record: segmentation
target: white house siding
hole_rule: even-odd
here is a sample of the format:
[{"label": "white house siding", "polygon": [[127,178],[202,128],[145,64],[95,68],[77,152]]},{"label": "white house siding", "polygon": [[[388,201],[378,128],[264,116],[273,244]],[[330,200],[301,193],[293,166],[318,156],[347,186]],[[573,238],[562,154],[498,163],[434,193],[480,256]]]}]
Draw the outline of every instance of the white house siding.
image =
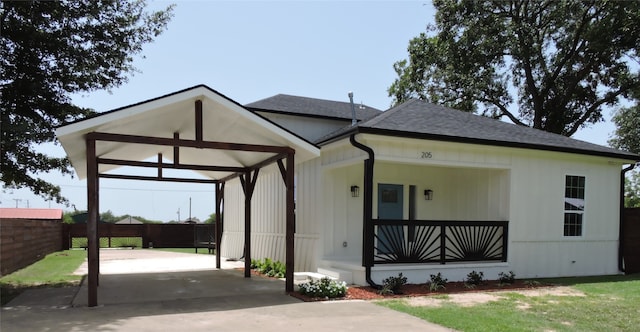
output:
[{"label": "white house siding", "polygon": [[[523,277],[546,277],[614,274],[618,272],[617,265],[619,221],[619,179],[621,167],[620,161],[597,157],[587,157],[549,152],[532,152],[518,151],[514,156],[512,191],[513,196],[521,198],[512,202],[511,214],[509,260],[510,265],[517,274]],[[565,175],[574,175],[585,176],[585,207],[582,237],[563,237],[564,193]]]},{"label": "white house siding", "polygon": [[[458,280],[472,270],[481,271],[486,267],[488,278],[496,278],[499,271],[514,271],[519,278],[611,274],[617,273],[618,224],[619,206],[619,176],[623,160],[555,152],[388,137],[378,137],[360,134],[356,139],[375,150],[374,198],[373,217],[377,215],[377,183],[405,184],[405,218],[408,214],[408,185],[416,185],[418,197],[417,219],[470,220],[509,220],[508,262],[504,263],[425,265],[421,269],[441,270],[453,280]],[[363,169],[362,161],[367,155],[344,140],[324,147],[322,151],[324,194],[326,210],[331,212],[331,219],[324,223],[322,261],[345,261],[359,262],[361,251]],[[585,212],[582,237],[563,237],[564,189],[566,175],[586,176]],[[391,272],[392,265],[374,266],[374,277],[402,271],[402,266]],[[352,185],[361,186],[360,198],[351,198],[348,188]],[[435,192],[433,201],[421,200],[423,189],[431,189]],[[346,248],[342,246],[344,240],[349,244]],[[416,266],[410,266],[411,271],[417,271]]]},{"label": "white house siding", "polygon": [[344,127],[349,124],[352,120],[337,120],[318,118],[314,118],[266,112],[257,112],[261,115],[275,123],[304,138],[312,142]]},{"label": "white house siding", "polygon": [[[252,199],[251,257],[255,259],[270,258],[284,263],[286,259],[286,189],[281,175],[276,166],[272,165],[260,171]],[[221,250],[221,254],[225,257],[239,258],[243,255],[244,241],[244,195],[239,179],[235,179],[225,184],[225,193],[224,214],[225,222]],[[302,213],[311,214],[318,206],[306,204],[298,204],[297,208],[294,262],[295,271],[307,271],[315,266],[317,232],[313,234],[314,224],[305,223]],[[296,176],[296,181],[300,184],[300,178]],[[299,168],[296,173],[300,172]]]}]

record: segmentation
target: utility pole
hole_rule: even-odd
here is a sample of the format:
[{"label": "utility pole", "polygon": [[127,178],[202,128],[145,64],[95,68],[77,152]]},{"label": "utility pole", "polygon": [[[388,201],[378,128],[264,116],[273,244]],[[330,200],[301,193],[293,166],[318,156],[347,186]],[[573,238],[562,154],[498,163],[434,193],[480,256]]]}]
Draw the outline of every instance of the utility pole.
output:
[{"label": "utility pole", "polygon": [[191,218],[191,196],[189,199],[189,221],[190,223],[192,219]]},{"label": "utility pole", "polygon": [[16,202],[16,208],[18,208],[18,203],[22,201],[22,199],[14,199],[16,198],[12,199]]},{"label": "utility pole", "polygon": [[179,207],[177,212],[178,218],[178,222],[180,222],[180,209]]}]

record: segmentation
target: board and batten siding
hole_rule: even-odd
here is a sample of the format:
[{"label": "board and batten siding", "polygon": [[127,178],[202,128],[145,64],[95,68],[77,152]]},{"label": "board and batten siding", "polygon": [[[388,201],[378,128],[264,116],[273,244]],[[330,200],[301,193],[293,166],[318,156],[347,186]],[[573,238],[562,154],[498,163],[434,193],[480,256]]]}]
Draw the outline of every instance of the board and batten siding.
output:
[{"label": "board and batten siding", "polygon": [[[251,259],[270,258],[284,263],[286,258],[286,189],[281,175],[276,166],[272,165],[260,170],[252,199]],[[221,253],[224,257],[237,258],[243,257],[244,243],[244,207],[245,197],[239,179],[234,179],[225,185],[224,217],[225,221],[221,249]],[[314,224],[308,222],[304,215],[313,212],[320,207],[304,203],[296,203],[296,209],[295,260],[294,265],[296,271],[308,271],[315,268],[316,260],[317,230],[314,234]],[[296,165],[296,196],[300,195],[300,182],[318,181],[310,178],[303,165]]]},{"label": "board and batten siding", "polygon": [[[621,167],[626,161],[618,159],[548,151],[367,135],[359,134],[356,139],[375,150],[374,186],[380,183],[405,184],[405,197],[408,197],[408,185],[416,185],[419,196],[425,188],[434,190],[434,201],[418,201],[418,219],[469,220],[509,220],[509,244],[507,269],[512,270],[520,277],[546,277],[609,274],[617,273],[617,259],[619,216],[619,179]],[[355,184],[362,188],[362,160],[366,159],[366,154],[350,145],[346,139],[323,147],[322,159],[325,189],[324,193],[326,210],[333,215],[323,233],[323,259],[338,259],[344,255],[359,256],[349,248],[351,241],[358,245],[356,228],[361,226],[362,212],[354,210],[353,206],[362,206],[362,198],[347,197],[349,185]],[[564,188],[566,174],[586,177],[585,211],[582,237],[565,237],[563,233],[564,209]],[[377,193],[374,187],[374,218],[377,214]],[[342,246],[345,235],[350,244],[346,248]],[[408,208],[405,202],[405,217]]]}]

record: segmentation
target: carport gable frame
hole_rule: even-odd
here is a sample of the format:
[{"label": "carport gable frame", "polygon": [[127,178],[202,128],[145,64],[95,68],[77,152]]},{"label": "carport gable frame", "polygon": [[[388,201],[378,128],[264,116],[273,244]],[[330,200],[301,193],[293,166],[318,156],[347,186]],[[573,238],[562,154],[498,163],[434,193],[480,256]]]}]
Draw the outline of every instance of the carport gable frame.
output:
[{"label": "carport gable frame", "polygon": [[[167,138],[118,134],[98,132],[91,132],[85,135],[87,173],[88,217],[87,225],[88,245],[88,306],[97,306],[97,293],[99,270],[99,244],[97,224],[99,212],[99,178],[106,178],[197,183],[212,183],[216,185],[216,212],[219,217],[223,198],[217,195],[223,192],[225,182],[239,176],[245,192],[245,209],[250,212],[251,198],[259,169],[277,162],[286,187],[286,271],[285,292],[293,291],[295,214],[294,209],[294,164],[295,150],[288,146],[276,146],[206,141],[202,140],[202,104],[199,99],[195,103],[196,115],[196,136],[194,140],[179,139],[179,133],[174,133],[174,138]],[[267,153],[273,153],[274,155],[249,167],[234,167],[210,165],[199,165],[179,164],[179,148],[188,148]],[[162,162],[162,155],[158,154],[158,163],[149,162],[98,158],[96,154],[96,143],[101,141],[129,144],[137,144],[170,146],[174,148],[174,159],[172,164]],[[179,178],[165,178],[162,173],[163,168],[216,171],[228,171],[236,172],[220,180],[210,180]],[[99,174],[99,164],[140,167],[155,167],[158,171],[157,177],[108,174]],[[250,277],[250,235],[251,213],[245,213],[245,277]],[[223,219],[216,223],[216,244],[219,248]],[[216,267],[220,269],[220,257],[218,248]],[[286,158],[286,168],[281,162]]]}]

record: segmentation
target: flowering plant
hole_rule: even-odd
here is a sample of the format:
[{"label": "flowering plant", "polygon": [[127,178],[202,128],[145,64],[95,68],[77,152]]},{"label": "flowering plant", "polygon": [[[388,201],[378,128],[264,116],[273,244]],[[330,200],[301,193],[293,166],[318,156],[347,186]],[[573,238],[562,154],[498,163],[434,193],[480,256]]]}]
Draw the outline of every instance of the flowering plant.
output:
[{"label": "flowering plant", "polygon": [[323,277],[322,279],[318,280],[310,280],[309,282],[305,283],[299,285],[299,290],[301,294],[312,297],[321,297],[330,298],[345,297],[347,289],[346,282],[342,281],[333,280],[327,277]]}]

